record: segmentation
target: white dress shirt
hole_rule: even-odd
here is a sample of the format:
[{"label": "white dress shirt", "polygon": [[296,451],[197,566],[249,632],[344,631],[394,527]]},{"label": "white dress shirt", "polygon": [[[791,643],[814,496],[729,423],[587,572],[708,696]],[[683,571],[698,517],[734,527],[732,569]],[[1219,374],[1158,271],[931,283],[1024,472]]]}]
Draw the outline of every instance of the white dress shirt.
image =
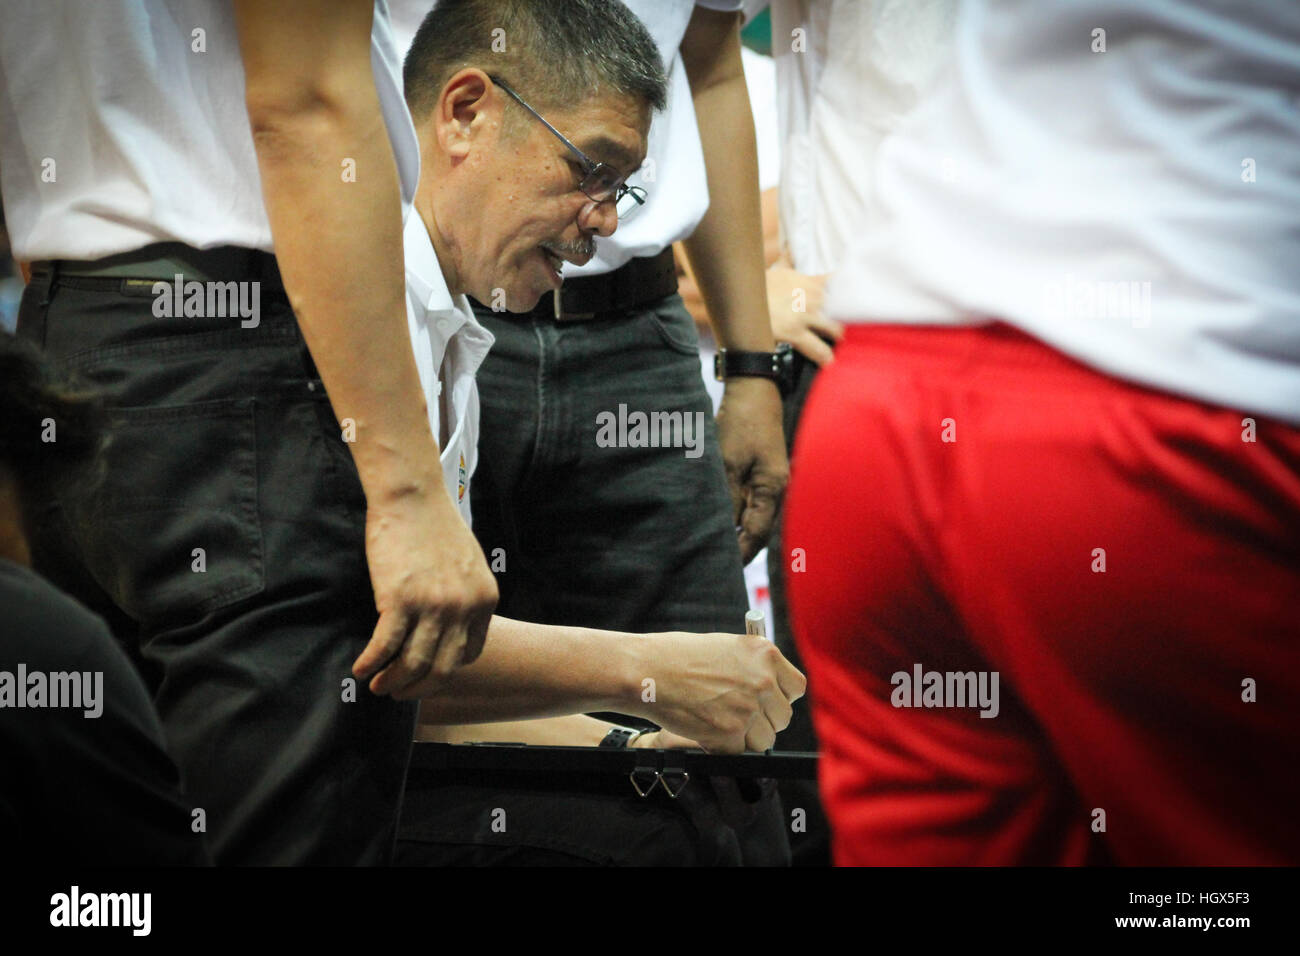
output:
[{"label": "white dress shirt", "polygon": [[[274,251],[244,96],[244,73],[230,0],[7,0],[0,18],[0,186],[15,259],[96,259],[165,240],[202,248],[227,245]],[[376,0],[370,43],[372,71],[399,172],[405,216],[419,176],[418,143],[401,94],[400,64],[389,28],[385,0]],[[343,186],[344,156],[334,174]]]},{"label": "white dress shirt", "polygon": [[[427,406],[431,432],[441,448],[440,458],[447,490],[468,525],[471,519],[469,485],[477,463],[477,446],[480,424],[480,408],[475,375],[495,339],[476,319],[465,295],[451,296],[425,224],[417,211],[411,210],[404,231],[408,323],[415,360]],[[442,409],[447,409],[447,420],[443,420]]]},{"label": "white dress shirt", "polygon": [[[709,201],[703,153],[690,88],[678,50],[696,5],[722,11],[741,11],[741,0],[623,0],[642,21],[657,45],[669,80],[668,107],[653,117],[648,139],[647,158],[641,169],[629,177],[628,182],[647,189],[647,202],[628,225],[620,225],[613,236],[596,238],[596,256],[583,267],[565,266],[565,278],[606,273],[621,266],[634,257],[656,255],[669,245],[691,234],[707,210]],[[390,0],[403,57],[423,17],[435,4],[427,0]],[[518,91],[528,101],[528,90]]]},{"label": "white dress shirt", "polygon": [[1148,386],[1300,424],[1300,64],[1300,3],[1072,0],[967,0],[959,9],[952,69],[940,86],[881,148],[874,185],[882,226],[865,234],[828,287],[826,311],[844,321],[976,323],[1000,318],[1098,370]]}]

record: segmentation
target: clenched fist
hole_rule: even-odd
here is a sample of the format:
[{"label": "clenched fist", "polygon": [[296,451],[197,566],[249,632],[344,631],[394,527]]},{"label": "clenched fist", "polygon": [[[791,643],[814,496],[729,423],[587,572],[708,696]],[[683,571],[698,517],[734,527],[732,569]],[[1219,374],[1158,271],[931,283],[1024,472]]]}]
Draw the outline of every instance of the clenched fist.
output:
[{"label": "clenched fist", "polygon": [[749,635],[670,632],[637,636],[639,654],[644,656],[645,677],[653,680],[653,701],[643,695],[626,711],[656,723],[676,735],[695,741],[707,751],[724,753],[761,752],[772,748],[777,733],[789,725],[793,702],[805,694],[807,680],[766,638]]}]

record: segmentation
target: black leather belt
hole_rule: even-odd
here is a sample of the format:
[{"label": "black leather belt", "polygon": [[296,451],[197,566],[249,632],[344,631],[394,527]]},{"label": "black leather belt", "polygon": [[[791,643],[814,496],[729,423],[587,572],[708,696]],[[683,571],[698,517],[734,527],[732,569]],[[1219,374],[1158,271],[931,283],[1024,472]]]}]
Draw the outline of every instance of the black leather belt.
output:
[{"label": "black leather belt", "polygon": [[610,317],[661,299],[677,291],[677,275],[671,245],[655,256],[634,258],[620,268],[601,275],[566,279],[559,290],[542,296],[538,303],[528,314],[560,321],[583,321]]},{"label": "black leather belt", "polygon": [[153,244],[130,252],[89,261],[67,260],[32,262],[33,274],[51,272],[59,276],[130,285],[156,281],[173,281],[178,274],[186,281],[210,282],[259,281],[264,291],[282,290],[283,286],[275,256],[270,253],[242,247],[226,246],[200,250],[181,243],[167,242]]}]

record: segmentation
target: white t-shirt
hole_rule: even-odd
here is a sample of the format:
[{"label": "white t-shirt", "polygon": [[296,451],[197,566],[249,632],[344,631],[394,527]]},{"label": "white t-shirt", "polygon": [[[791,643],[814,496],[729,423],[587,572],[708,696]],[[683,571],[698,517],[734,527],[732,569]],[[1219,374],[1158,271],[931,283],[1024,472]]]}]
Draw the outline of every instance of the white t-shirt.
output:
[{"label": "white t-shirt", "polygon": [[[415,360],[427,406],[431,431],[441,450],[441,461],[446,487],[468,525],[471,519],[469,485],[477,463],[477,443],[480,427],[480,408],[475,375],[495,339],[476,319],[465,295],[451,296],[425,224],[417,211],[412,210],[404,227],[404,244],[408,323]],[[442,407],[447,408],[447,422],[442,421]]]},{"label": "white t-shirt", "polygon": [[922,106],[880,149],[874,187],[882,225],[865,233],[827,289],[827,313],[849,322],[975,323],[999,318],[1092,366],[1122,379],[1300,424],[1300,3],[1248,0],[1236,3],[1110,0],[1082,3],[1065,0],[968,0],[959,7],[952,70]]},{"label": "white t-shirt", "polygon": [[[15,259],[94,259],[162,241],[178,241],[201,249],[227,244],[273,252],[244,96],[244,75],[230,0],[94,0],[7,0],[0,18],[0,183]],[[376,0],[371,38],[371,67],[397,163],[406,215],[419,175],[418,143],[401,95],[400,61],[390,33],[385,0]]]},{"label": "white t-shirt", "polygon": [[760,192],[779,187],[781,170],[781,152],[780,131],[777,121],[777,70],[772,57],[756,52],[748,47],[741,47],[742,61],[755,127]]},{"label": "white t-shirt", "polygon": [[782,161],[780,196],[782,244],[795,270],[811,275],[827,274],[839,267],[853,239],[876,227],[871,215],[875,178],[873,172],[878,147],[920,101],[951,56],[951,37],[957,0],[777,0],[771,6],[773,54],[776,62]]},{"label": "white t-shirt", "polygon": [[[709,208],[706,172],[690,88],[678,50],[696,5],[722,11],[741,11],[741,0],[623,0],[642,21],[658,46],[669,81],[667,108],[653,117],[649,134],[646,163],[626,181],[647,189],[647,202],[628,225],[620,225],[612,237],[596,237],[596,256],[583,267],[565,266],[565,278],[609,272],[635,257],[656,255],[669,245],[690,235]],[[390,0],[403,58],[423,17],[436,4],[427,0]],[[528,92],[519,91],[526,101]]]}]

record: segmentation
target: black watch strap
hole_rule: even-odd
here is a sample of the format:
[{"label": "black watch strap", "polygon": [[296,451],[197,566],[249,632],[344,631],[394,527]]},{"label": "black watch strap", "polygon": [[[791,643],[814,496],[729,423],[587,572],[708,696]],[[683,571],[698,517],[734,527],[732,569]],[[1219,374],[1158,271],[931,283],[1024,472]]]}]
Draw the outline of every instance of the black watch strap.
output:
[{"label": "black watch strap", "polygon": [[783,395],[789,394],[793,387],[794,368],[792,362],[794,353],[790,344],[779,342],[776,351],[770,352],[719,349],[714,358],[714,376],[720,382],[733,377],[758,377],[770,379],[776,383]]},{"label": "black watch strap", "polygon": [[780,353],[774,352],[742,351],[719,349],[715,357],[715,377],[719,380],[737,376],[760,377],[778,380],[780,376]]},{"label": "black watch strap", "polygon": [[640,731],[619,727],[614,727],[607,733],[598,746],[602,748],[627,748],[631,740],[640,734]]}]

